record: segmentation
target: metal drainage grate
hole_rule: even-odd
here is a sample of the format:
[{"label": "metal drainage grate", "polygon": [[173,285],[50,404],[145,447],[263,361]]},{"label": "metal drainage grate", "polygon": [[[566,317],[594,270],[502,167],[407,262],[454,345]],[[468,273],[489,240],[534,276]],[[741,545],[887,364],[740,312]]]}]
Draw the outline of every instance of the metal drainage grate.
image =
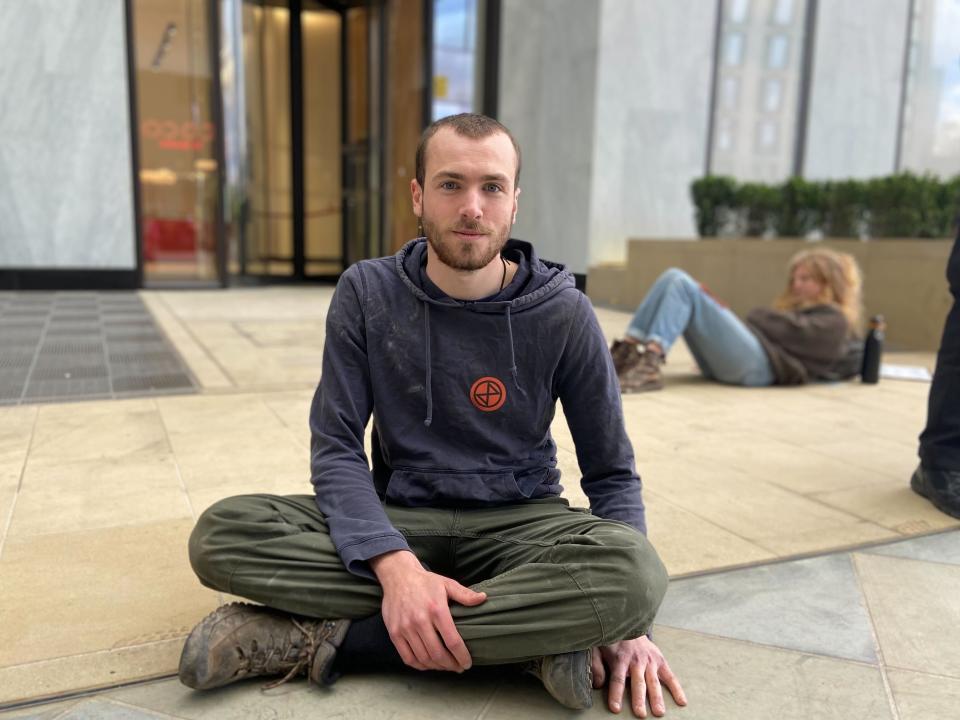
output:
[{"label": "metal drainage grate", "polygon": [[196,385],[188,369],[136,294],[119,292],[99,293],[15,293],[0,293],[0,405],[34,402],[142,396],[196,391]]}]

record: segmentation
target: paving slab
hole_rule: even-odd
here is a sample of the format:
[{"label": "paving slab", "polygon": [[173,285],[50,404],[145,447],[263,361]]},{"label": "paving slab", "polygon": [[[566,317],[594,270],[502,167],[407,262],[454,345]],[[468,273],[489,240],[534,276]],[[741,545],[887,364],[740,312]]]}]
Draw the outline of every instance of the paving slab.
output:
[{"label": "paving slab", "polygon": [[891,688],[901,720],[955,720],[960,714],[960,679],[898,670],[890,670],[888,675]]},{"label": "paving slab", "polygon": [[960,566],[863,553],[855,553],[855,564],[875,627],[884,662],[888,665],[897,668],[960,678]]},{"label": "paving slab", "polygon": [[876,662],[872,629],[849,555],[836,554],[821,557],[774,564],[671,582],[657,618],[657,627],[668,626],[789,649],[870,663]]},{"label": "paving slab", "polygon": [[869,554],[873,554],[960,565],[960,531],[949,531],[924,537],[920,537],[875,547],[863,551]]}]

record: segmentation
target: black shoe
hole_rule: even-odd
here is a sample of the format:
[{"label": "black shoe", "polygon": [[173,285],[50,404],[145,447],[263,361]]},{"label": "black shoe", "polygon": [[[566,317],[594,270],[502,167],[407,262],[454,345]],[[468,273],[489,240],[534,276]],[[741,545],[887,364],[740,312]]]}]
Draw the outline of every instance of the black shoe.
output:
[{"label": "black shoe", "polygon": [[938,470],[925,468],[921,465],[914,471],[910,482],[912,490],[918,494],[928,499],[941,511],[955,518],[960,519],[960,471],[948,470]]}]

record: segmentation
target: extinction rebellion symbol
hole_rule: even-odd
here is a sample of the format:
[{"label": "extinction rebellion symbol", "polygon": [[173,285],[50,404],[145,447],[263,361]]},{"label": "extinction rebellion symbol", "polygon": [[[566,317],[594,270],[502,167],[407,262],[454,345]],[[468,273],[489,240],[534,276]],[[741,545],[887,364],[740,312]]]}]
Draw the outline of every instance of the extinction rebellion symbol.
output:
[{"label": "extinction rebellion symbol", "polygon": [[470,400],[477,409],[484,412],[492,412],[501,408],[506,400],[506,389],[503,383],[497,378],[490,376],[480,378],[473,383],[470,390]]}]

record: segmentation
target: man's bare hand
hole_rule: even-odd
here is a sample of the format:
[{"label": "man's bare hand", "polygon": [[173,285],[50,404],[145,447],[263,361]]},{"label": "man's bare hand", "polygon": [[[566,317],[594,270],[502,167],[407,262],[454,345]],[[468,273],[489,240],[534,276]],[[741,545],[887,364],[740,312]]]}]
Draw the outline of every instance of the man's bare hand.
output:
[{"label": "man's bare hand", "polygon": [[425,570],[410,551],[394,551],[371,559],[370,564],[383,589],[382,614],[391,639],[405,664],[418,670],[439,670],[461,672],[471,667],[472,661],[469,652],[454,623],[449,607],[450,600],[471,607],[486,601],[486,594],[475,592],[451,579]]},{"label": "man's bare hand", "polygon": [[646,700],[648,695],[653,715],[659,717],[664,715],[665,707],[661,683],[669,689],[676,703],[681,706],[686,705],[687,701],[679,681],[670,669],[659,648],[645,636],[611,645],[593,649],[592,661],[593,683],[596,689],[608,684],[608,706],[611,712],[620,713],[627,681],[629,680],[633,714],[641,718],[647,718]]}]

